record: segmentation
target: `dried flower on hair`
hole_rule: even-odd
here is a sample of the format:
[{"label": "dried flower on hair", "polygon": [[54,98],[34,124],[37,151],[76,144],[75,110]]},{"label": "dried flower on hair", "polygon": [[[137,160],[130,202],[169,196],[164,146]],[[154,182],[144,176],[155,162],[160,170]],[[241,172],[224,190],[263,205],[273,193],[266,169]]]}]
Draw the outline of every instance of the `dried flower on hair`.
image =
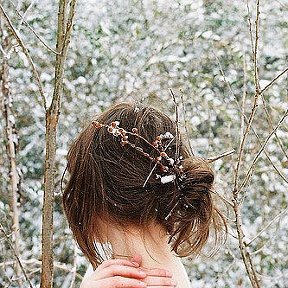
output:
[{"label": "dried flower on hair", "polygon": [[[173,174],[161,177],[161,183],[164,184],[174,181],[177,178],[176,171],[181,173],[182,171],[181,166],[175,165],[176,161],[168,156],[166,152],[164,151],[167,147],[164,148],[162,145],[162,140],[167,139],[174,139],[174,135],[170,132],[166,132],[157,136],[155,140],[151,143],[146,139],[139,135],[137,127],[132,128],[132,132],[126,131],[123,127],[119,127],[121,121],[114,121],[109,124],[111,125],[104,124],[97,121],[93,121],[92,123],[97,130],[103,127],[106,127],[108,132],[112,134],[113,136],[120,137],[120,145],[124,146],[128,145],[133,148],[139,152],[145,157],[149,159],[157,165],[159,166],[161,172],[166,174],[168,172]],[[158,155],[159,156],[153,157],[148,153],[143,150],[143,148],[137,146],[129,141],[127,134],[133,135],[143,140],[150,145],[153,149],[157,151]],[[165,165],[160,161],[165,160],[167,165]]]}]

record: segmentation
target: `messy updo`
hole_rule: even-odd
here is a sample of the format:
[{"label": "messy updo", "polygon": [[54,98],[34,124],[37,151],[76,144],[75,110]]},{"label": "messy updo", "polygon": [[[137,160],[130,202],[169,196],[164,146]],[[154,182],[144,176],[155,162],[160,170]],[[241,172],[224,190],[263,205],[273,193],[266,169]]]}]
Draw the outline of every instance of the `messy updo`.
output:
[{"label": "messy updo", "polygon": [[[162,143],[169,158],[180,162],[181,173],[175,170],[175,177],[164,181],[165,172],[151,160],[159,156],[150,144],[161,135],[167,134],[176,136],[177,128],[175,123],[166,115],[155,108],[124,103],[120,103],[113,106],[95,118],[87,126],[73,143],[68,153],[68,162],[67,167],[70,177],[63,194],[64,209],[74,236],[80,248],[95,268],[102,260],[99,252],[95,246],[95,240],[101,241],[101,232],[97,223],[98,219],[124,227],[128,225],[135,225],[139,227],[145,227],[155,221],[164,227],[170,236],[171,249],[178,255],[182,257],[199,253],[209,236],[209,232],[212,228],[217,242],[226,225],[224,219],[219,211],[215,207],[212,199],[214,175],[208,164],[204,159],[193,156],[184,144],[180,135],[173,138],[163,139]],[[106,128],[97,129],[95,123],[109,124],[116,121],[125,131],[136,131],[140,138],[129,134],[129,140],[132,145],[121,145],[119,137],[113,137]],[[174,159],[178,149],[179,159]],[[148,157],[144,157],[142,153],[147,153]]]}]

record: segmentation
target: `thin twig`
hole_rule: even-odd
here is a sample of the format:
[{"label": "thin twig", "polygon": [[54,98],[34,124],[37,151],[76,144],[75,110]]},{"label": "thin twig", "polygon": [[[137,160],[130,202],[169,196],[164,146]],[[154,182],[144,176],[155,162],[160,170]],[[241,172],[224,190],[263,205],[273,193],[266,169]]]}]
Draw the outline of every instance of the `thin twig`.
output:
[{"label": "thin twig", "polygon": [[[71,272],[72,268],[66,265],[66,263],[62,263],[60,262],[54,261],[54,267],[62,270],[67,272]],[[21,262],[26,265],[37,265],[42,266],[42,262],[41,260],[33,259],[34,258],[26,260],[22,259],[21,258]],[[8,261],[0,263],[0,268],[7,265],[12,265],[14,264],[16,260],[10,260],[12,261]],[[81,280],[83,279],[83,276],[78,273],[76,273],[76,277]],[[31,273],[26,273],[27,275]],[[38,269],[41,270],[41,268]]]},{"label": "thin twig", "polygon": [[233,207],[236,219],[236,230],[237,230],[239,246],[241,255],[248,275],[250,281],[252,285],[252,287],[260,288],[254,267],[251,262],[250,254],[247,249],[244,242],[244,238],[245,236],[242,227],[242,219],[237,199],[235,199],[235,195],[233,199],[232,198],[233,203]]},{"label": "thin twig", "polygon": [[[17,156],[17,152],[18,136],[14,121],[16,115],[15,115],[13,107],[13,96],[12,98],[9,82],[10,71],[9,69],[8,60],[5,56],[2,62],[1,89],[3,101],[2,113],[5,120],[5,137],[7,159],[9,163],[9,179],[10,189],[8,189],[9,200],[10,198],[9,205],[11,210],[12,226],[13,235],[12,242],[13,243],[15,252],[20,259],[20,247],[19,242],[21,241],[20,232],[18,201],[17,201],[19,192],[20,182],[20,175],[18,169]],[[4,36],[0,25],[0,33],[2,37],[4,48],[8,49],[10,45],[10,36]],[[23,287],[23,283],[19,276],[21,275],[21,270],[18,264],[16,264],[16,275],[18,279],[18,285]]]},{"label": "thin twig", "polygon": [[[255,94],[255,103],[258,98],[257,99],[257,95],[259,98],[260,92],[259,80],[258,63],[258,54],[259,38],[259,34],[260,10],[260,2],[261,1],[257,0],[256,6],[256,10],[255,29],[255,39],[253,60],[254,66],[254,76]],[[254,104],[257,105],[257,103]]]},{"label": "thin twig", "polygon": [[[256,94],[255,92],[254,99],[252,109],[249,117],[247,125],[240,143],[239,153],[238,156],[238,160],[236,166],[234,178],[234,185],[233,192],[236,196],[239,194],[238,189],[238,176],[241,165],[243,155],[244,151],[244,147],[253,121],[258,106],[259,92],[259,86],[257,61],[258,33],[257,31],[256,36],[255,43],[254,64],[254,74],[255,88]],[[259,0],[258,2],[257,7],[259,6]],[[258,28],[255,30],[258,31]]]},{"label": "thin twig", "polygon": [[278,0],[275,1],[277,2],[283,7],[287,9],[288,9],[288,5],[285,4]]},{"label": "thin twig", "polygon": [[[251,176],[256,163],[259,158],[261,154],[265,148],[268,142],[275,133],[280,126],[288,115],[288,109],[287,109],[284,114],[281,118],[278,123],[270,133],[262,145],[260,149],[254,158],[251,165],[250,166],[242,183],[240,186],[239,190],[239,194],[240,192],[247,183],[249,180]],[[245,196],[245,194],[244,194],[242,200]]]},{"label": "thin twig", "polygon": [[[255,42],[253,52],[254,74],[254,78],[255,92],[253,104],[246,128],[242,137],[240,144],[238,159],[235,170],[234,181],[234,185],[233,192],[236,197],[240,193],[237,191],[239,168],[240,170],[244,149],[244,148],[246,141],[248,135],[255,115],[258,105],[258,101],[260,94],[259,80],[258,67],[258,52],[259,30],[259,18],[260,12],[259,8],[260,4],[259,5],[259,0],[257,0],[256,9],[255,32]],[[247,2],[248,15],[248,19],[250,19],[250,17],[249,6]],[[249,21],[249,26],[250,32],[252,35],[252,30],[250,25],[252,21]],[[253,41],[252,40],[251,45],[253,45]]]},{"label": "thin twig", "polygon": [[[288,71],[288,67],[285,69],[270,81],[259,93],[259,95],[261,95],[271,86],[283,75]],[[246,1],[247,5],[248,16],[249,28],[249,32],[251,40],[252,54],[254,58],[254,47],[253,40],[252,29],[251,18],[250,13],[248,0]],[[272,122],[269,114],[266,107],[266,102],[264,97],[262,97],[262,101],[264,106],[264,110],[270,126],[272,125]],[[281,149],[285,155],[288,160],[288,157],[286,152],[281,142],[281,141],[277,135],[276,133],[275,135]]]},{"label": "thin twig", "polygon": [[270,83],[269,83],[258,93],[262,94],[269,88],[283,75],[288,72],[288,67],[285,68],[285,69],[271,80]]},{"label": "thin twig", "polygon": [[229,156],[235,153],[235,149],[231,149],[233,150],[230,150],[219,155],[212,157],[208,157],[206,160],[210,163],[215,162],[215,161],[224,157]]},{"label": "thin twig", "polygon": [[[36,1],[32,0],[29,5],[25,11],[22,16],[23,16],[23,21],[25,19],[26,15],[31,8],[34,4],[34,2]],[[18,30],[22,24],[22,20],[21,20],[18,26]]]},{"label": "thin twig", "polygon": [[233,207],[233,203],[227,199],[219,193],[215,191],[214,193],[223,201],[230,206]]},{"label": "thin twig", "polygon": [[[262,102],[263,104],[263,108],[265,112],[267,120],[268,120],[269,127],[273,130],[273,125],[272,120],[267,108],[266,102],[263,95],[261,95]],[[280,138],[279,138],[277,133],[275,132],[276,141],[277,141],[279,146],[286,158],[288,161],[288,155],[286,151],[286,149],[283,144]]]},{"label": "thin twig", "polygon": [[[242,110],[242,109],[239,104],[233,91],[229,82],[226,78],[225,74],[222,68],[222,66],[219,59],[216,54],[214,54],[219,66],[220,72],[224,80],[224,81],[233,97],[234,102],[235,102],[238,109],[246,124],[248,123],[248,119]],[[287,179],[285,177],[279,170],[274,163],[265,149],[264,150],[265,155],[272,166],[281,178],[287,183]],[[251,125],[251,129],[255,136],[256,136],[258,142],[262,147],[262,143],[258,134],[254,128],[253,129],[253,125]]]},{"label": "thin twig", "polygon": [[[143,184],[142,187],[145,187],[153,172],[157,166],[157,163],[156,163],[151,170]],[[166,150],[170,145],[173,141],[175,139],[173,138],[172,138],[165,148],[164,151],[166,151]]]},{"label": "thin twig", "polygon": [[244,118],[245,112],[245,105],[247,93],[247,71],[246,56],[244,52],[243,59],[243,72],[244,76],[243,83],[242,103],[241,108],[241,127],[240,129],[242,137],[243,137],[244,133],[245,117]]},{"label": "thin twig", "polygon": [[146,143],[148,145],[154,150],[158,153],[156,154],[160,154],[160,150],[149,142],[149,141],[140,135],[139,134],[128,131],[126,131],[126,134],[134,136],[140,139]]},{"label": "thin twig", "polygon": [[236,166],[235,170],[233,190],[233,208],[235,215],[236,220],[235,223],[237,232],[240,251],[250,282],[253,288],[260,288],[260,286],[254,266],[252,262],[251,256],[244,242],[245,236],[242,227],[243,223],[242,218],[239,202],[238,178],[245,146],[246,140],[253,122],[258,105],[259,94],[260,90],[259,83],[258,67],[257,60],[258,52],[259,30],[259,23],[260,7],[259,0],[257,0],[256,7],[255,33],[255,41],[253,58],[254,68],[254,76],[255,92],[254,99],[251,111],[246,128],[241,138],[239,152]]},{"label": "thin twig", "polygon": [[251,252],[251,255],[255,255],[261,252],[269,243],[273,243],[274,242],[276,237],[277,237],[277,233],[273,233],[272,236],[268,237],[270,238],[266,240],[265,243],[262,244],[260,248],[256,250]]},{"label": "thin twig", "polygon": [[73,20],[75,15],[77,0],[71,0],[69,3],[70,8],[69,11],[66,26],[64,38],[64,48],[62,52],[62,53],[66,54],[70,41],[73,25]]},{"label": "thin twig", "polygon": [[182,89],[180,89],[181,95],[181,101],[183,110],[184,124],[185,130],[187,137],[190,153],[194,156],[194,152],[192,147],[191,142],[189,138],[189,136],[187,124],[186,109],[186,105],[184,103],[184,99],[183,94],[184,94]]},{"label": "thin twig", "polygon": [[[215,55],[216,58],[218,62],[219,68],[220,66],[220,71],[226,85],[228,86],[229,90],[233,96],[238,109],[240,112],[246,124],[248,123],[248,120],[246,116],[242,110],[238,102],[229,82],[227,80],[225,75],[218,57]],[[281,178],[287,183],[287,179],[285,177],[279,170],[274,163],[265,149],[264,151],[265,155],[272,166]],[[262,147],[262,143],[258,134],[251,124],[251,129],[255,136],[256,136],[258,142]]]},{"label": "thin twig", "polygon": [[14,8],[18,17],[22,20],[21,22],[25,24],[32,32],[35,36],[47,49],[55,54],[60,54],[60,53],[56,51],[47,44],[36,32],[24,18],[21,14],[17,9],[16,5],[14,4],[12,0],[9,0],[11,4]]},{"label": "thin twig", "polygon": [[1,4],[0,5],[0,11],[3,15],[7,23],[7,24],[11,30],[12,33],[19,45],[20,45],[32,68],[32,71],[36,80],[36,81],[39,91],[43,103],[42,104],[45,110],[45,112],[47,108],[45,95],[41,82],[39,74],[33,61],[29,52],[19,35],[12,23],[9,17],[5,11],[4,10]]},{"label": "thin twig", "polygon": [[249,31],[250,39],[252,56],[254,59],[254,44],[253,35],[252,28],[251,15],[249,5],[249,0],[247,0],[246,3],[247,12],[248,18]]},{"label": "thin twig", "polygon": [[175,114],[176,120],[175,118],[176,124],[176,148],[175,157],[175,161],[178,161],[180,148],[180,137],[179,124],[179,120],[178,105],[176,101],[176,98],[174,93],[171,88],[169,88],[170,96],[171,94],[173,101],[175,110]]},{"label": "thin twig", "polygon": [[228,245],[225,245],[226,250],[228,250],[228,253],[232,256],[233,260],[229,265],[224,271],[223,273],[217,273],[217,274],[214,285],[216,286],[214,287],[218,287],[219,285],[219,279],[224,278],[222,277],[226,277],[226,276],[229,271],[234,265],[234,263],[235,263],[237,259],[236,257],[229,248]]},{"label": "thin twig", "polygon": [[283,211],[274,217],[268,224],[255,235],[256,236],[252,238],[252,240],[248,241],[250,242],[246,244],[246,246],[250,246],[252,242],[253,242],[266,230],[279,218],[283,215],[288,211],[288,207],[286,207]]},{"label": "thin twig", "polygon": [[13,252],[14,255],[17,260],[18,263],[26,280],[29,284],[30,288],[33,288],[33,286],[29,279],[21,262],[21,261],[18,256],[13,246],[13,244],[10,239],[1,223],[0,224],[0,228],[6,239],[8,243],[8,244]]},{"label": "thin twig", "polygon": [[8,56],[7,55],[2,46],[1,45],[0,43],[0,50],[4,57],[4,58]]}]

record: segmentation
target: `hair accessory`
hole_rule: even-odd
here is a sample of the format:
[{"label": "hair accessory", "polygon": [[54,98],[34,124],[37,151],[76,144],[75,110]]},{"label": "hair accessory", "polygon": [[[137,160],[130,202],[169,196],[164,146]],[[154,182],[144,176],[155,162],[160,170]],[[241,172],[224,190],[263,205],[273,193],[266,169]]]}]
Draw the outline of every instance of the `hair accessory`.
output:
[{"label": "hair accessory", "polygon": [[[161,183],[164,184],[174,181],[177,177],[181,182],[184,176],[183,173],[183,166],[180,164],[183,158],[182,156],[175,160],[167,155],[165,151],[175,138],[172,133],[168,132],[158,135],[152,143],[148,141],[138,133],[138,129],[136,127],[132,128],[131,132],[119,127],[121,121],[114,121],[109,125],[100,123],[97,121],[92,121],[93,126],[97,129],[104,127],[106,127],[108,132],[114,136],[120,138],[120,144],[123,146],[128,145],[136,150],[140,153],[145,157],[151,160],[155,165],[148,176],[143,186],[144,187],[151,176],[157,165],[162,173],[168,174],[163,176],[156,174],[156,179],[159,178]],[[144,149],[137,146],[129,141],[129,135],[135,136],[141,139],[148,144],[151,148],[157,152],[158,156],[153,157],[148,153],[142,150]],[[162,140],[170,140],[170,142],[164,147]]]},{"label": "hair accessory", "polygon": [[[173,134],[169,132],[156,136],[155,140],[151,143],[146,139],[140,135],[139,135],[137,127],[132,128],[131,132],[119,126],[121,121],[114,121],[109,125],[100,123],[97,121],[92,121],[93,126],[98,129],[105,127],[109,133],[116,137],[120,138],[120,144],[124,146],[128,145],[136,150],[140,153],[145,157],[149,159],[156,164],[154,166],[151,170],[144,183],[142,187],[145,187],[150,177],[152,176],[153,172],[157,166],[159,167],[161,172],[166,174],[162,175],[156,174],[156,179],[160,179],[160,184],[166,184],[172,182],[176,183],[177,190],[181,191],[183,187],[183,181],[186,176],[183,170],[183,166],[181,165],[181,161],[183,161],[183,156],[179,156],[179,158],[174,160],[173,158],[169,157],[165,151],[169,146],[175,138]],[[144,149],[137,146],[129,141],[129,135],[132,135],[141,139],[148,144],[151,148],[157,152],[158,156],[153,157],[148,153],[142,150]],[[166,222],[172,213],[178,205],[182,198],[182,191],[178,196],[175,204],[165,218]],[[166,146],[164,146],[162,140],[170,140]],[[165,164],[162,163],[164,159]]]}]

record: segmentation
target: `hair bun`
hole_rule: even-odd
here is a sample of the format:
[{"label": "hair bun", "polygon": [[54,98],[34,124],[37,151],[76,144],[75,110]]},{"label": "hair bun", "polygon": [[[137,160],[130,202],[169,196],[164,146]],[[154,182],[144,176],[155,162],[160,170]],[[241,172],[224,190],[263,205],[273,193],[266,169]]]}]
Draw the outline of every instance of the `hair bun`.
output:
[{"label": "hair bun", "polygon": [[[171,206],[167,209],[173,209],[173,212],[170,215],[168,221],[172,231],[170,239],[172,243],[172,248],[178,255],[186,256],[192,253],[198,253],[206,242],[208,238],[211,225],[217,230],[218,225],[221,220],[217,209],[214,207],[211,194],[214,180],[214,174],[206,159],[194,157],[190,157],[183,160],[183,175],[180,179],[180,194],[178,194],[177,210],[173,208],[176,202],[170,204]],[[183,237],[190,240],[183,243],[180,242]]]},{"label": "hair bun", "polygon": [[206,160],[202,158],[192,157],[183,160],[183,171],[184,175],[181,187],[181,192],[185,194],[185,190],[190,190],[194,193],[200,192],[204,192],[207,190],[211,189],[214,179],[214,174],[211,168]]}]

